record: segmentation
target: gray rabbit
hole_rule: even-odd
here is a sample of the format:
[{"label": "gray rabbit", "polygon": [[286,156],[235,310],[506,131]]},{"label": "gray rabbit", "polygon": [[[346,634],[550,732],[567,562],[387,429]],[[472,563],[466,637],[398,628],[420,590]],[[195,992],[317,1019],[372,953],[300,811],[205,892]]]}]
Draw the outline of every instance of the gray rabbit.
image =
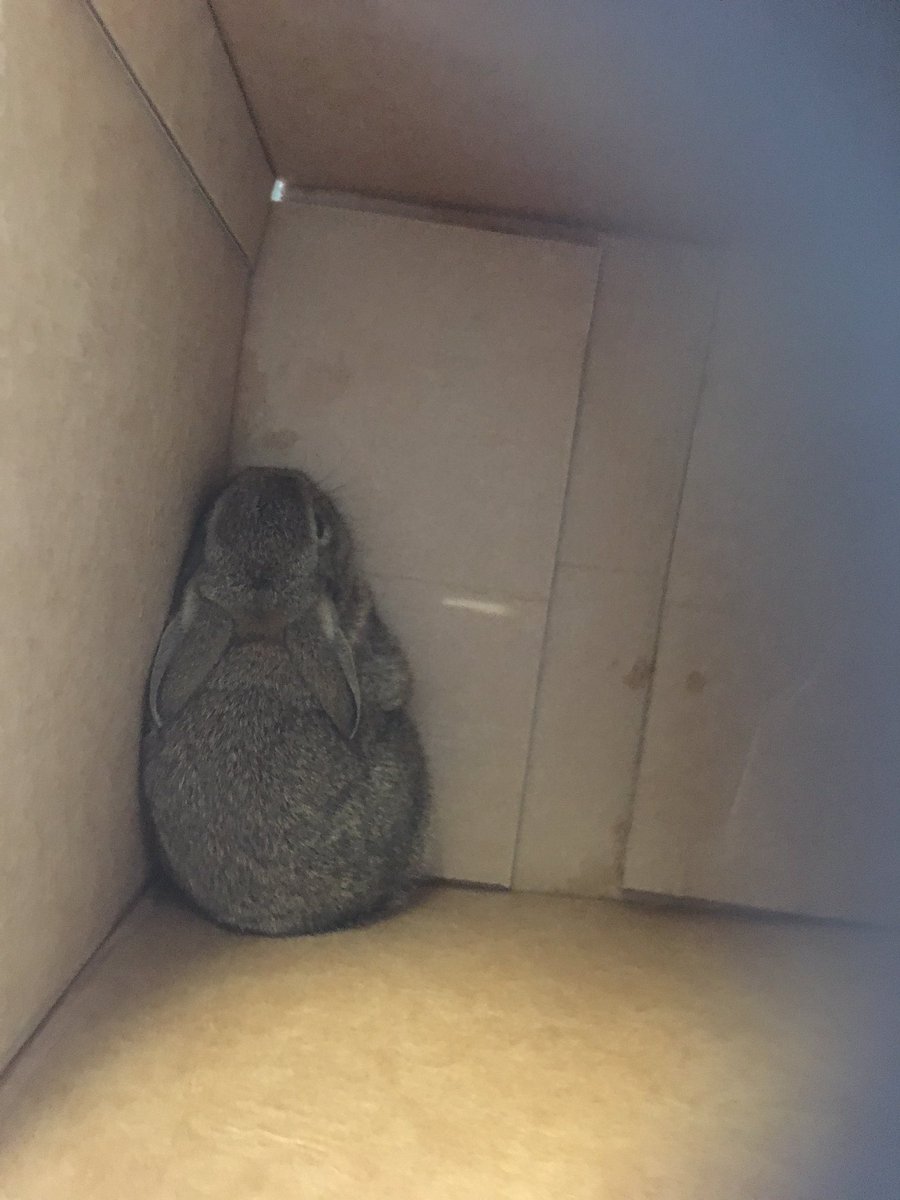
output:
[{"label": "gray rabbit", "polygon": [[406,708],[412,683],[403,653],[376,613],[369,590],[357,571],[349,529],[333,501],[303,473],[286,469],[250,468],[237,474],[216,499],[186,560],[176,612],[161,636],[148,686],[149,728],[143,745],[142,780],[147,813],[164,867],[183,892],[214,921],[241,931],[273,935],[313,933],[350,925],[402,904],[414,885],[428,801],[427,773],[418,734]]}]

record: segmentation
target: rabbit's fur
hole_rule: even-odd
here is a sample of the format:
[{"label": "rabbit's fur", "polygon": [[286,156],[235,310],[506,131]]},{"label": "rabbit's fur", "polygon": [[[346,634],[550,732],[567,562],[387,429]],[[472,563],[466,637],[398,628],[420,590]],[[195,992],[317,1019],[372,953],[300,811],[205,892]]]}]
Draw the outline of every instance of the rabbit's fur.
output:
[{"label": "rabbit's fur", "polygon": [[417,732],[406,708],[412,684],[403,654],[377,614],[368,588],[357,572],[349,529],[332,500],[303,473],[283,469],[247,468],[227,484],[204,521],[177,610],[161,636],[148,687],[149,729],[144,741],[142,775],[145,804],[163,864],[180,889],[215,922],[243,931],[274,935],[319,932],[351,924],[403,902],[417,871],[428,797],[426,768]]}]

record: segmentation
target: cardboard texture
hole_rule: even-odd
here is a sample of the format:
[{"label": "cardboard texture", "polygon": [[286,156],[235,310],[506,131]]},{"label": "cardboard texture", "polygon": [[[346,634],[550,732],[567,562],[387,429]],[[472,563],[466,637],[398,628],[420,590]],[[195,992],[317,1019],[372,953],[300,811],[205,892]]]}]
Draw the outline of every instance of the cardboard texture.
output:
[{"label": "cardboard texture", "polygon": [[517,888],[585,895],[615,894],[621,882],[622,857],[634,790],[643,720],[652,680],[659,616],[711,329],[718,277],[716,256],[698,249],[660,241],[603,238],[601,278],[588,349],[539,686],[513,880]]},{"label": "cardboard texture", "polygon": [[[428,204],[452,204],[583,222],[611,231],[709,239],[746,235],[748,229],[797,231],[798,217],[827,211],[838,224],[848,220],[855,167],[874,149],[879,155],[900,136],[900,77],[896,71],[900,23],[896,5],[870,0],[861,4],[699,0],[673,7],[658,0],[437,0],[307,3],[289,0],[212,0],[280,174],[299,186],[345,190]],[[884,195],[896,196],[896,175]]]},{"label": "cardboard texture", "polygon": [[3,52],[2,187],[2,437],[0,441],[0,607],[4,613],[0,657],[0,760],[3,764],[0,851],[0,1062],[17,1047],[97,945],[142,881],[144,869],[136,801],[137,742],[144,679],[198,493],[224,465],[247,276],[246,263],[160,131],[84,4],[70,0],[8,0],[0,9],[0,46]]},{"label": "cardboard texture", "polygon": [[709,4],[692,5],[677,22],[652,20],[652,5],[585,4],[580,0],[423,0],[362,5],[346,0],[317,5],[286,0],[212,0],[279,172],[292,183],[420,202],[535,214],[607,227],[651,228],[665,233],[722,231],[762,183],[734,147],[746,132],[748,96],[709,108],[710,74],[739,47],[766,34],[753,10],[730,22]]},{"label": "cardboard texture", "polygon": [[299,940],[234,938],[177,909],[145,906],[121,931],[109,954],[79,985],[0,1091],[0,1126],[6,1130],[0,1191],[11,1200],[117,1200],[289,1200],[348,1200],[557,1200],[842,1200],[899,1194],[894,1145],[878,1146],[873,1125],[862,1129],[853,1147],[876,1163],[885,1191],[832,1187],[834,1160],[846,1155],[850,1114],[869,1111],[867,1066],[897,1028],[896,1006],[870,992],[892,949],[841,929],[635,911],[619,904],[530,896],[456,892],[437,893],[398,919],[367,930]]},{"label": "cardboard texture", "polygon": [[206,0],[103,0],[89,2],[151,100],[212,201],[251,261],[255,260],[264,230],[273,178],[243,96]]},{"label": "cardboard texture", "polygon": [[[900,562],[896,534],[897,367],[895,292],[884,309],[873,314],[870,296],[836,297],[832,279],[795,260],[742,254],[731,256],[713,341],[678,528],[625,870],[625,885],[635,889],[843,919],[898,922],[897,848],[900,843],[900,740],[896,735],[896,681],[900,674],[896,614],[900,607]],[[865,321],[865,343],[853,322]]]}]

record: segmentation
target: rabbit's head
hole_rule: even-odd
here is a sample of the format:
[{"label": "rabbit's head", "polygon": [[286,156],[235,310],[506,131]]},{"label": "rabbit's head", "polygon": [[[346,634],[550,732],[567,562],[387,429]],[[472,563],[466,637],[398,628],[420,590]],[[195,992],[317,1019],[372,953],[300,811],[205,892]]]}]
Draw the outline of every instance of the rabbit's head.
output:
[{"label": "rabbit's head", "polygon": [[348,528],[333,502],[308,477],[298,471],[275,468],[248,468],[239,473],[219,496],[207,523],[203,565],[196,581],[201,594],[239,620],[281,616],[284,621],[295,620],[323,598],[332,598],[341,591],[350,569],[352,546]]},{"label": "rabbit's head", "polygon": [[183,703],[198,690],[234,640],[267,640],[281,643],[295,659],[304,679],[340,732],[352,739],[360,721],[361,697],[352,644],[342,626],[342,614],[355,603],[357,587],[349,529],[333,502],[302,472],[278,468],[248,468],[239,473],[219,495],[206,521],[201,564],[188,580],[179,609],[162,634],[150,675],[148,699],[154,722],[161,727],[160,691],[167,687]]}]

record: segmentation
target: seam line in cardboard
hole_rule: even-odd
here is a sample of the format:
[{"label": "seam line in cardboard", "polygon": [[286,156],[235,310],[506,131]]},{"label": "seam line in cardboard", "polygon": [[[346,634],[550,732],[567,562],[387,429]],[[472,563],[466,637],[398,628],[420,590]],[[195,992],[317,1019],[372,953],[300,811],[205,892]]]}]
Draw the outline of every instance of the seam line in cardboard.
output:
[{"label": "seam line in cardboard", "polygon": [[651,666],[650,677],[646,690],[632,769],[628,810],[622,830],[615,872],[616,885],[622,895],[625,891],[624,882],[629,843],[634,821],[655,687],[656,672],[661,648],[671,572],[675,556],[682,508],[692,461],[695,438],[709,383],[709,369],[714,339],[718,325],[721,291],[721,276],[717,262],[715,289],[695,399],[690,432],[683,460],[681,477],[656,613],[654,636],[650,659]]},{"label": "seam line in cardboard", "polygon": [[176,138],[161,112],[133,69],[126,56],[91,0],[84,0],[84,4],[101,33],[111,53],[123,68],[129,81],[140,97],[151,116],[187,171],[193,184],[203,197],[221,226],[235,246],[248,268],[252,266],[251,257],[223,215],[215,200],[199,176],[190,159]]},{"label": "seam line in cardboard", "polygon": [[223,47],[252,125],[272,176],[277,177],[278,173],[275,166],[274,159],[263,133],[260,122],[250,98],[240,69],[223,25],[218,16],[212,0],[206,0],[206,4],[220,41]]},{"label": "seam line in cardboard", "polygon": [[599,240],[599,257],[589,319],[585,337],[575,410],[569,441],[566,473],[557,531],[555,551],[547,596],[535,682],[520,796],[520,801],[510,867],[510,887],[515,890],[517,865],[519,860],[525,823],[528,786],[532,774],[541,694],[546,669],[552,609],[560,574],[563,530],[572,487],[574,452],[583,417],[587,375],[591,358],[605,274],[606,247],[604,241]]}]

